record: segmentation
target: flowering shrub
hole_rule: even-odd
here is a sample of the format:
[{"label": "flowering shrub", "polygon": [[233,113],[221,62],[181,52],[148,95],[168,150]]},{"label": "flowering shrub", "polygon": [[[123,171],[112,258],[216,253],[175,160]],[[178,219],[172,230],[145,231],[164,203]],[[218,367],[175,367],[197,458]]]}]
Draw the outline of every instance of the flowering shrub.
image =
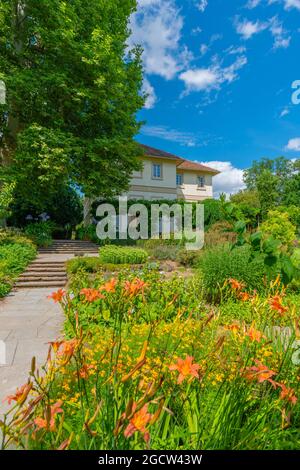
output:
[{"label": "flowering shrub", "polygon": [[251,449],[298,449],[297,425],[300,416],[299,397],[299,367],[292,359],[295,352],[292,346],[299,333],[299,317],[296,310],[285,298],[285,292],[278,279],[271,284],[267,298],[248,290],[246,285],[232,278],[227,281],[225,288],[230,290],[232,298],[240,308],[247,305],[252,321],[223,317],[221,310],[203,305],[199,293],[193,297],[192,282],[178,279],[164,280],[155,272],[130,273],[126,272],[114,278],[98,280],[73,292],[61,290],[52,294],[52,300],[60,303],[65,312],[67,337],[63,340],[51,343],[44,374],[38,373],[34,359],[28,381],[7,399],[12,406],[1,424],[3,436],[3,449],[15,442],[20,448],[33,449]]}]

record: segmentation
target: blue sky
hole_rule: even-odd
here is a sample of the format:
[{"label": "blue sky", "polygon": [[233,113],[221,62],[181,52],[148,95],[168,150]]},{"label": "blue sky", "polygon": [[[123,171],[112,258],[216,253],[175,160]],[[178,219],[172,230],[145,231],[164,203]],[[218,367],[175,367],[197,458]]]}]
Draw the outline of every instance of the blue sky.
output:
[{"label": "blue sky", "polygon": [[284,155],[290,158],[300,157],[300,105],[292,104],[292,83],[300,78],[300,0],[138,0],[139,6],[131,21],[132,36],[130,40],[131,44],[139,43],[144,47],[145,89],[149,94],[145,109],[138,116],[147,123],[142,129],[138,141],[193,160],[207,162],[224,172],[215,181],[216,193],[223,191],[230,194],[242,188],[243,169],[247,168],[254,159]]}]

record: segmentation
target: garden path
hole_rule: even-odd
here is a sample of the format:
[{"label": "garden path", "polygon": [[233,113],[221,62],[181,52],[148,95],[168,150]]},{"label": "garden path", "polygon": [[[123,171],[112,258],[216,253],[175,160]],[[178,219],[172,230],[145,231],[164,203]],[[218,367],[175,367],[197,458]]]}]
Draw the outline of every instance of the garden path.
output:
[{"label": "garden path", "polygon": [[[55,340],[62,335],[63,313],[59,304],[55,304],[48,296],[58,288],[50,287],[22,288],[16,288],[4,299],[0,303],[0,348],[4,341],[6,352],[6,362],[4,366],[0,364],[0,420],[8,405],[3,400],[6,396],[15,392],[17,388],[26,382],[31,365],[32,356],[36,357],[37,367],[45,363],[49,346],[49,342]],[[35,262],[48,263],[64,262],[74,257],[75,253],[69,251],[64,253],[49,250],[45,252],[41,250]]]}]

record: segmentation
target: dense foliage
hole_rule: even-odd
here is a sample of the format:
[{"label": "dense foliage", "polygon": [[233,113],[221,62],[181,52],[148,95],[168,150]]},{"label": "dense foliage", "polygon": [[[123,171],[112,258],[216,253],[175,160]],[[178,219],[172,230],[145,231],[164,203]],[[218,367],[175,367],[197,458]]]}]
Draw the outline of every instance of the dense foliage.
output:
[{"label": "dense foliage", "polygon": [[128,51],[129,19],[136,7],[136,0],[98,0],[66,2],[62,0],[2,0],[0,7],[0,61],[1,65],[0,78],[6,85],[6,103],[0,105],[0,156],[1,164],[0,178],[7,178],[16,183],[16,190],[28,203],[43,208],[49,200],[48,193],[55,194],[57,188],[74,183],[87,196],[101,195],[110,196],[118,194],[127,188],[129,178],[132,171],[139,168],[139,162],[136,157],[143,152],[133,139],[140,127],[135,114],[143,107],[144,99],[140,92],[143,78],[139,47]]},{"label": "dense foliage", "polygon": [[50,246],[52,243],[52,233],[55,227],[52,222],[48,221],[49,222],[39,222],[30,224],[29,223],[25,229],[25,233],[37,246],[46,247]]},{"label": "dense foliage", "polygon": [[99,249],[99,258],[100,262],[108,264],[141,264],[145,263],[148,257],[148,253],[144,250],[139,248],[129,247],[123,247],[112,245],[108,245],[103,247]]},{"label": "dense foliage", "polygon": [[12,287],[14,282],[18,276],[35,257],[36,255],[36,249],[31,241],[19,232],[8,230],[0,230],[0,297],[3,297],[8,294]]}]

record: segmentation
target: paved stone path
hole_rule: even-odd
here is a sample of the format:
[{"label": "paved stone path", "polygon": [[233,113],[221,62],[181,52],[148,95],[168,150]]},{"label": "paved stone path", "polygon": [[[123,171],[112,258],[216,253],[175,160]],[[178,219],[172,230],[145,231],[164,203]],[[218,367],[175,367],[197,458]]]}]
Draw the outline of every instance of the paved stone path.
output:
[{"label": "paved stone path", "polygon": [[63,314],[59,305],[47,298],[54,289],[21,289],[13,292],[0,303],[0,340],[4,341],[6,346],[6,366],[0,366],[0,418],[7,406],[2,400],[8,395],[13,393],[17,387],[26,382],[30,368],[32,357],[35,356],[37,360],[37,365],[41,365],[45,362],[49,345],[47,343],[54,340],[61,335],[61,328],[63,320]]},{"label": "paved stone path", "polygon": [[[0,301],[0,341],[4,341],[6,346],[6,366],[0,366],[0,420],[7,407],[7,402],[3,403],[4,398],[26,382],[31,365],[32,356],[36,356],[37,366],[41,366],[45,363],[50,342],[62,336],[62,327],[64,318],[63,313],[59,305],[47,297],[58,288],[52,287],[46,288],[18,288],[11,292],[7,297]],[[54,253],[48,252],[39,254],[36,261],[47,262],[64,262],[74,257],[73,253]]]}]

